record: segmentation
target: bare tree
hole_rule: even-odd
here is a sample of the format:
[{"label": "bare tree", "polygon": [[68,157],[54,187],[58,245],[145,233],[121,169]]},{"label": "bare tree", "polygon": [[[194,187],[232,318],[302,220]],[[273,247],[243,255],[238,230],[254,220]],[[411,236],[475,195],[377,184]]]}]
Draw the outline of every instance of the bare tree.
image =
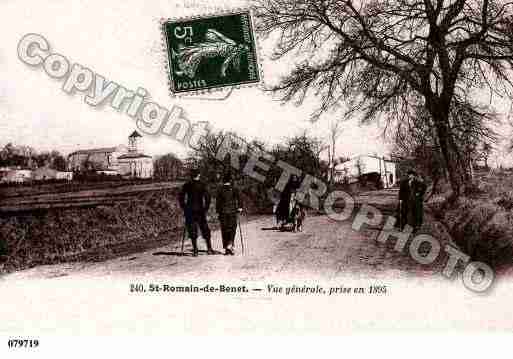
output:
[{"label": "bare tree", "polygon": [[[416,115],[404,121],[398,125],[394,134],[394,156],[405,160],[429,177],[433,180],[433,194],[436,190],[438,182],[446,173],[443,163],[443,157],[431,116],[427,113],[424,107],[418,106]],[[468,180],[472,180],[474,162],[482,158],[482,148],[491,148],[491,144],[497,142],[497,137],[494,131],[488,124],[492,124],[497,121],[496,116],[492,114],[481,113],[468,106],[458,105],[452,108],[449,119],[454,136],[455,145],[460,149],[457,154],[461,162],[466,164]]]},{"label": "bare tree", "polygon": [[182,161],[172,153],[168,153],[168,154],[160,156],[155,160],[154,167],[154,177],[163,180],[176,180],[183,177],[184,173],[184,165]]},{"label": "bare tree", "polygon": [[490,95],[513,99],[513,84],[510,69],[513,64],[512,2],[497,0],[385,0],[355,1],[333,0],[261,0],[257,10],[258,20],[257,29],[264,35],[277,34],[274,59],[292,55],[299,60],[291,73],[271,89],[282,93],[283,100],[301,103],[310,91],[320,97],[320,106],[313,115],[318,116],[325,111],[344,102],[348,106],[346,114],[361,113],[363,122],[383,116],[390,124],[401,122],[415,114],[417,105],[423,106],[431,118],[431,125],[447,169],[454,196],[459,196],[469,182],[468,166],[457,143],[457,138],[450,120],[450,114],[454,106],[466,107],[486,114],[490,109],[481,107],[478,111],[479,97],[475,93],[485,91]]},{"label": "bare tree", "polygon": [[294,165],[295,166],[305,173],[318,177],[322,177],[321,164],[320,156],[325,147],[321,139],[310,135],[305,130],[303,133],[287,138],[283,144],[276,145],[271,151],[273,155],[281,160]]},{"label": "bare tree", "polygon": [[341,118],[337,117],[332,119],[330,123],[329,131],[330,141],[330,147],[331,145],[329,156],[330,171],[329,180],[331,185],[333,184],[335,171],[336,159],[336,143],[338,139],[343,131],[342,122]]},{"label": "bare tree", "polygon": [[481,154],[481,158],[483,159],[485,168],[488,169],[489,167],[489,159],[491,154],[493,150],[493,146],[489,143],[484,143],[481,149],[482,153]]},{"label": "bare tree", "polygon": [[229,157],[226,157],[221,163],[217,160],[216,155],[221,147],[225,136],[230,135],[235,136],[235,134],[226,133],[222,131],[218,131],[216,132],[210,131],[200,138],[196,147],[192,149],[192,150],[187,161],[188,166],[201,170],[203,178],[208,181],[213,181],[214,183],[218,180],[218,176],[229,167]]}]

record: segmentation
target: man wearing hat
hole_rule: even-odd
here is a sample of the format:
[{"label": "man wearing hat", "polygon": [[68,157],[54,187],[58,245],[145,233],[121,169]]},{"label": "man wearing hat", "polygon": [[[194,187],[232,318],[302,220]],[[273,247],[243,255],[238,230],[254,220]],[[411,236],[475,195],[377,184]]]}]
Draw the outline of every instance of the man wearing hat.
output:
[{"label": "man wearing hat", "polygon": [[184,184],[179,195],[179,202],[180,206],[184,212],[185,222],[188,234],[191,239],[193,248],[193,256],[197,256],[198,254],[197,240],[199,227],[202,237],[205,239],[207,247],[207,254],[215,254],[211,244],[211,233],[207,221],[206,215],[210,206],[211,199],[206,185],[200,181],[200,172],[197,170],[191,170],[191,180]]},{"label": "man wearing hat", "polygon": [[407,177],[400,181],[399,197],[398,218],[398,223],[399,228],[404,229],[405,225],[413,223],[413,210],[414,208],[412,198],[413,200],[413,189],[416,172],[411,169],[407,171]]},{"label": "man wearing hat", "polygon": [[407,224],[413,227],[414,231],[418,231],[422,225],[423,219],[423,205],[424,197],[427,187],[421,176],[416,173],[415,171],[410,169],[407,173],[407,178],[401,181],[399,193],[399,205],[398,212],[399,222],[398,224],[401,229]]},{"label": "man wearing hat", "polygon": [[219,187],[216,198],[216,210],[218,214],[221,227],[222,240],[225,251],[225,255],[234,255],[234,244],[237,227],[237,219],[238,213],[242,212],[242,205],[239,190],[233,186],[231,173],[225,173],[223,176],[223,184]]},{"label": "man wearing hat", "polygon": [[416,174],[413,183],[413,226],[415,231],[419,230],[423,223],[423,215],[424,209],[423,205],[424,201],[424,196],[427,190],[427,186],[424,181],[420,174]]}]

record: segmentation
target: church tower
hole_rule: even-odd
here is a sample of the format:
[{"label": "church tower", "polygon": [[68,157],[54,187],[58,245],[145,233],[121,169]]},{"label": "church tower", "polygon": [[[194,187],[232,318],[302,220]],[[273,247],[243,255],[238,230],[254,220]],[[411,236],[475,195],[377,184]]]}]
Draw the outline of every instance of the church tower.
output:
[{"label": "church tower", "polygon": [[139,140],[142,136],[136,131],[135,131],[129,136],[128,141],[129,139],[128,148],[128,152],[131,153],[137,153],[139,149],[138,147],[139,145]]},{"label": "church tower", "polygon": [[151,178],[153,175],[153,160],[151,156],[145,155],[140,147],[140,139],[143,137],[135,130],[128,138],[128,152],[122,155],[117,158],[119,165],[119,174],[126,178]]}]

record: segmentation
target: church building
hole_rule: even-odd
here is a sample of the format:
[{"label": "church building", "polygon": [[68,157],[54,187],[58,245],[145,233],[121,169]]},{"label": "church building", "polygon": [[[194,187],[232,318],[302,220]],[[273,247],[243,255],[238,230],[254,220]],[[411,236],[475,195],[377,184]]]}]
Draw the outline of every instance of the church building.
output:
[{"label": "church building", "polygon": [[153,175],[153,161],[152,157],[145,154],[140,150],[140,138],[142,137],[136,130],[128,137],[128,148],[125,144],[114,147],[87,149],[75,151],[68,155],[68,169],[75,172],[92,171],[99,173],[120,175],[125,177],[144,178],[151,178]]},{"label": "church building", "polygon": [[135,130],[129,137],[128,153],[120,155],[117,159],[119,167],[118,172],[124,176],[140,178],[151,178],[153,175],[153,158],[139,151],[139,140],[142,136]]}]

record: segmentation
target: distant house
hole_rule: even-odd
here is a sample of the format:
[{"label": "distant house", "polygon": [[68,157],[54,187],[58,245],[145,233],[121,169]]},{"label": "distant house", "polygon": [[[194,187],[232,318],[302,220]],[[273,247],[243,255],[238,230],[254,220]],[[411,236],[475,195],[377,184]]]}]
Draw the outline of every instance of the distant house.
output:
[{"label": "distant house", "polygon": [[1,180],[1,179],[7,175],[7,173],[11,171],[13,169],[9,167],[0,167],[0,182]]},{"label": "distant house", "polygon": [[360,155],[335,166],[334,182],[345,183],[353,183],[358,181],[363,176],[372,176],[380,180],[384,188],[389,188],[394,186],[397,181],[396,163],[392,160],[381,157],[370,155]]},{"label": "distant house", "polygon": [[46,167],[42,167],[35,169],[32,173],[32,179],[37,181],[41,181],[48,180],[56,179],[58,171],[45,166]]},{"label": "distant house", "polygon": [[58,171],[48,167],[49,166],[44,166],[46,167],[41,167],[33,170],[32,175],[32,179],[36,181],[59,180],[73,180],[73,172],[69,171]]},{"label": "distant house", "polygon": [[96,171],[96,173],[109,176],[115,176],[119,174],[118,171],[112,170],[98,170],[100,171]]},{"label": "distant house", "polygon": [[30,182],[32,179],[32,172],[31,170],[23,169],[13,169],[8,171],[3,175],[3,176],[0,181],[3,183],[23,183]]},{"label": "distant house", "polygon": [[88,170],[103,170],[118,171],[118,165],[117,158],[122,155],[128,153],[128,148],[124,144],[114,147],[87,149],[80,150],[73,152],[68,155],[68,170],[78,172]]},{"label": "distant house", "polygon": [[73,172],[69,171],[57,171],[56,175],[56,179],[59,180],[66,180],[71,181],[73,178]]}]

